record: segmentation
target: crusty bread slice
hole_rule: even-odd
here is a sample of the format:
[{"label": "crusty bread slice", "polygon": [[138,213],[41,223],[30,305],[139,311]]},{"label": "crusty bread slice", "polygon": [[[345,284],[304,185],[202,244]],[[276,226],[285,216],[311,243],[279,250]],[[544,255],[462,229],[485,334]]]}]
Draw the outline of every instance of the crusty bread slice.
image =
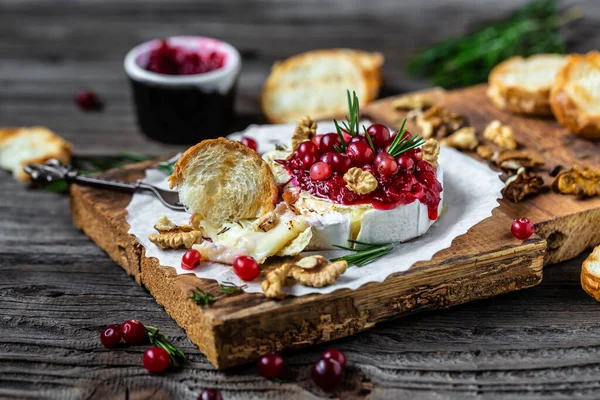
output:
[{"label": "crusty bread slice", "polygon": [[265,84],[261,97],[261,107],[268,120],[274,123],[296,122],[305,115],[309,115],[316,120],[345,115],[348,108],[346,90],[355,91],[361,104],[366,104],[377,97],[382,80],[381,68],[384,60],[382,54],[346,49],[333,49],[331,50],[317,50],[297,55],[275,64]]},{"label": "crusty bread slice", "polygon": [[600,52],[591,52],[585,55],[572,54],[565,64],[559,71],[553,84],[550,99],[553,112],[559,123],[577,135],[592,139],[600,139]]},{"label": "crusty bread slice", "polygon": [[512,112],[522,114],[544,116],[552,115],[549,99],[551,87],[557,72],[565,64],[566,56],[554,54],[539,54],[525,58],[519,56],[513,57],[499,64],[490,72],[489,79],[488,96],[498,108],[506,109]]},{"label": "crusty bread slice", "polygon": [[242,219],[256,218],[273,209],[277,200],[278,192],[271,170],[259,154],[240,143],[223,138],[203,141],[187,150],[175,164],[173,173],[169,178],[171,188],[176,187],[179,192],[180,200],[190,212],[197,213],[200,219],[213,222],[238,221]]},{"label": "crusty bread slice", "polygon": [[594,249],[594,251],[587,258],[582,265],[581,278],[581,284],[583,289],[596,300],[600,302],[600,245]]},{"label": "crusty bread slice", "polygon": [[14,177],[19,180],[25,182],[30,182],[30,177],[23,169],[24,166],[34,163],[43,163],[51,159],[56,159],[65,164],[69,164],[71,160],[72,146],[70,142],[66,141],[47,128],[39,126],[33,127],[25,127],[0,129],[0,168],[12,171]]}]

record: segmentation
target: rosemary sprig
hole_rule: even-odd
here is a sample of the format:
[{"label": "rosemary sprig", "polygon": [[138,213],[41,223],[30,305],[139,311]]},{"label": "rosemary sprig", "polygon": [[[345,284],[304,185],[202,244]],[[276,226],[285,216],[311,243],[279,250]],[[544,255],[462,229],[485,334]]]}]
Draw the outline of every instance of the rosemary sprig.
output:
[{"label": "rosemary sprig", "polygon": [[361,267],[387,254],[393,250],[393,245],[390,243],[377,243],[379,244],[361,242],[354,240],[347,240],[351,243],[367,247],[367,249],[358,249],[340,245],[333,244],[332,246],[338,248],[354,252],[355,253],[344,256],[331,259],[332,262],[344,260],[350,265]]},{"label": "rosemary sprig", "polygon": [[359,119],[360,113],[359,100],[357,95],[355,91],[352,92],[352,97],[349,90],[347,90],[348,111],[348,115],[346,116],[346,120],[341,122],[341,127],[337,120],[334,119],[334,124],[337,132],[340,139],[340,145],[339,147],[342,152],[346,150],[347,146],[342,130],[346,131],[348,135],[355,136],[359,134]]},{"label": "rosemary sprig", "polygon": [[364,133],[368,143],[374,154],[377,154],[374,144],[370,135],[367,131],[367,129],[363,124],[363,127]]},{"label": "rosemary sprig", "polygon": [[387,152],[394,157],[396,157],[403,153],[407,151],[418,147],[424,144],[425,140],[418,136],[414,136],[410,137],[407,133],[407,130],[405,126],[407,119],[405,118],[403,122]]},{"label": "rosemary sprig", "polygon": [[221,285],[220,283],[219,286],[220,291],[226,295],[230,295],[239,293],[243,292],[243,289],[247,288],[247,285],[245,284],[241,286],[238,286],[231,282],[224,281]]},{"label": "rosemary sprig", "polygon": [[156,168],[168,174],[172,174],[173,172],[173,167],[177,161],[178,160],[175,160],[171,161],[163,161],[158,163]]},{"label": "rosemary sprig", "polygon": [[175,367],[177,367],[186,360],[186,356],[180,349],[168,342],[168,336],[163,334],[159,333],[159,329],[153,326],[144,325],[147,333],[148,338],[151,344],[160,347],[164,349],[169,353],[171,364]]},{"label": "rosemary sprig", "polygon": [[192,290],[190,297],[190,299],[200,306],[207,305],[211,304],[215,302],[220,298],[235,294],[240,293],[248,286],[246,285],[238,286],[230,282],[224,282],[221,284],[219,284],[219,288],[220,292],[224,294],[223,296],[215,296],[208,292],[198,287]]}]

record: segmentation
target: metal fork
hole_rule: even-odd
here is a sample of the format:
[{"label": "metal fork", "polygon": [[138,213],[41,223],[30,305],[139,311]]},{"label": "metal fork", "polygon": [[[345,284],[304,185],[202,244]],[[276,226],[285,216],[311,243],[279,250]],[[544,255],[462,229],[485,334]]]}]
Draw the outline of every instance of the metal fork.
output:
[{"label": "metal fork", "polygon": [[52,159],[43,164],[30,164],[24,167],[24,171],[29,174],[33,182],[41,184],[46,184],[63,180],[70,184],[75,183],[87,186],[92,186],[112,190],[128,192],[136,192],[140,191],[154,194],[166,207],[179,211],[185,211],[185,207],[181,203],[177,192],[168,190],[161,189],[152,185],[139,181],[132,183],[102,179],[97,177],[82,175],[76,170],[69,165],[62,165],[58,160]]}]

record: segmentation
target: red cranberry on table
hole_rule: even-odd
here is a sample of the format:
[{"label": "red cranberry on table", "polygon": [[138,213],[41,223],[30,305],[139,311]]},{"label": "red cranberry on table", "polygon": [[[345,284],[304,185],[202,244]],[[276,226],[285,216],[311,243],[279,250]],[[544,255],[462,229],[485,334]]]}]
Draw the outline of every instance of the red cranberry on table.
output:
[{"label": "red cranberry on table", "polygon": [[182,268],[187,270],[191,270],[197,267],[200,263],[202,259],[201,260],[201,255],[199,251],[194,249],[189,249],[182,257],[181,266]]},{"label": "red cranberry on table", "polygon": [[134,320],[129,320],[124,322],[121,326],[121,334],[124,340],[128,343],[133,345],[137,345],[143,342],[145,338],[146,331],[144,325],[140,321]]},{"label": "red cranberry on table", "polygon": [[159,373],[163,372],[168,368],[170,361],[170,357],[168,352],[164,349],[160,347],[156,346],[148,349],[144,352],[143,357],[143,365],[145,369],[152,373]]},{"label": "red cranberry on table", "polygon": [[253,139],[249,137],[245,137],[244,135],[241,140],[242,144],[243,144],[247,147],[255,151],[257,151],[258,147],[258,143]]},{"label": "red cranberry on table", "polygon": [[329,178],[332,174],[332,170],[331,166],[327,163],[321,161],[312,165],[310,171],[310,175],[311,179],[316,180],[324,180]]},{"label": "red cranberry on table", "polygon": [[348,145],[346,154],[351,160],[353,165],[357,167],[361,167],[367,164],[370,164],[374,161],[375,155],[373,151],[367,143],[358,141]]},{"label": "red cranberry on table", "polygon": [[221,400],[223,399],[220,392],[218,390],[214,389],[204,389],[198,397],[198,400]]},{"label": "red cranberry on table", "polygon": [[534,230],[534,225],[530,219],[526,218],[518,218],[512,223],[511,227],[511,231],[514,237],[520,240],[525,240],[529,238],[533,234]]},{"label": "red cranberry on table", "polygon": [[260,375],[266,378],[271,378],[271,379],[279,377],[282,373],[284,368],[284,361],[280,354],[270,353],[265,355],[264,355],[258,360],[257,365],[258,371]]},{"label": "red cranberry on table", "polygon": [[398,170],[398,164],[396,160],[392,156],[387,153],[379,153],[375,159],[374,164],[375,168],[381,175],[388,176],[394,175]]},{"label": "red cranberry on table", "polygon": [[330,359],[338,362],[342,367],[344,369],[346,365],[347,361],[345,355],[340,351],[336,349],[328,349],[321,355],[321,359]]},{"label": "red cranberry on table", "polygon": [[234,259],[233,267],[235,274],[241,279],[245,281],[251,281],[257,278],[260,274],[260,270],[256,261],[252,257],[246,256],[239,256]]},{"label": "red cranberry on table", "polygon": [[388,143],[390,139],[390,132],[388,128],[384,125],[380,124],[372,124],[367,130],[367,132],[371,137],[375,145],[380,148],[384,148]]},{"label": "red cranberry on table", "polygon": [[75,95],[74,100],[77,106],[83,111],[89,111],[98,110],[102,108],[102,104],[96,94],[96,93],[90,90],[78,90]]},{"label": "red cranberry on table", "polygon": [[101,332],[100,339],[101,342],[106,348],[111,349],[117,346],[121,339],[121,333],[120,328],[116,325],[109,325]]},{"label": "red cranberry on table", "polygon": [[325,359],[321,358],[312,368],[312,378],[316,385],[325,390],[330,390],[342,381],[344,374],[344,370],[340,363],[331,359]]},{"label": "red cranberry on table", "polygon": [[332,152],[336,152],[335,147],[340,144],[339,134],[335,133],[330,133],[323,135],[323,136],[320,141],[319,146],[320,151],[323,153]]}]

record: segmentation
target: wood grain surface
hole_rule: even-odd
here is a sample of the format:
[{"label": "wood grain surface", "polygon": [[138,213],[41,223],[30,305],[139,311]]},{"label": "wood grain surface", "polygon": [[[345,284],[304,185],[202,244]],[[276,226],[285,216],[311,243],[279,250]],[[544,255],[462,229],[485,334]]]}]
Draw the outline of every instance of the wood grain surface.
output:
[{"label": "wood grain surface", "polygon": [[[402,70],[408,55],[425,44],[463,33],[477,23],[506,15],[527,0],[457,0],[403,1],[377,0],[366,2],[338,0],[313,1],[259,0],[223,2],[182,0],[76,0],[65,2],[46,0],[0,0],[0,126],[45,124],[75,143],[77,154],[111,154],[125,150],[161,155],[180,149],[148,141],[137,130],[122,64],[123,55],[134,45],[150,38],[183,33],[213,35],[231,42],[241,50],[244,64],[237,103],[239,118],[232,130],[261,119],[256,99],[273,60],[318,47],[342,46],[381,51],[386,55],[386,94],[425,88],[428,82],[407,77]],[[0,189],[0,398],[115,399],[195,399],[203,387],[219,387],[226,399],[275,398],[313,399],[328,397],[310,383],[309,368],[327,346],[318,346],[285,356],[292,371],[283,384],[259,378],[253,365],[222,373],[216,371],[148,292],[137,285],[106,254],[73,227],[66,197],[25,188],[1,172]],[[376,326],[368,331],[331,344],[346,353],[350,367],[341,388],[332,394],[344,398],[396,399],[401,398],[435,399],[526,398],[531,399],[600,398],[600,331],[599,306],[580,289],[579,274],[582,257],[545,268],[543,282],[535,288],[440,311],[422,313]],[[149,376],[141,366],[142,345],[109,351],[99,346],[98,333],[103,326],[135,317],[160,327],[188,354],[190,361],[184,369],[161,376]],[[586,19],[569,29],[569,49],[581,52],[600,48],[600,36],[596,34],[600,13],[596,0],[568,0],[560,4],[581,6]],[[80,113],[71,102],[75,89],[93,87],[107,104],[103,113]]]}]

